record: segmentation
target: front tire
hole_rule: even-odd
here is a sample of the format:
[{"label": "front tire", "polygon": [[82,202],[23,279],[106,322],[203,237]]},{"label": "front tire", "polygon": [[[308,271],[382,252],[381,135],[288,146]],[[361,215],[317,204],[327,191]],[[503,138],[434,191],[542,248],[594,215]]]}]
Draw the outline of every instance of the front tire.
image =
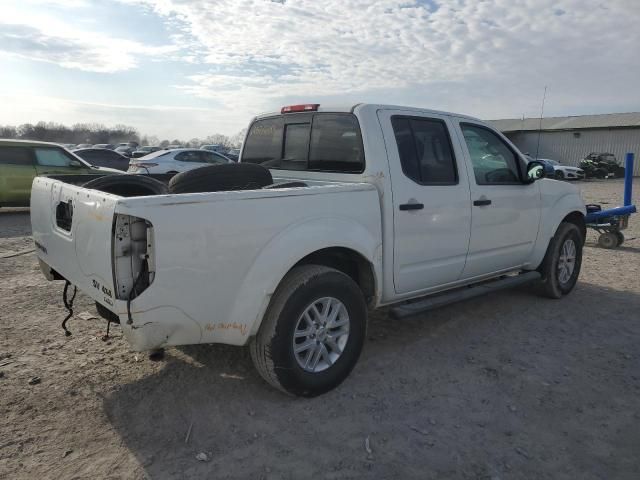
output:
[{"label": "front tire", "polygon": [[571,292],[575,286],[580,272],[584,240],[579,229],[574,223],[562,222],[550,242],[545,256],[542,263],[538,269],[542,276],[540,287],[543,295],[553,299],[557,299]]},{"label": "front tire", "polygon": [[317,396],[338,386],[349,374],[359,358],[366,334],[367,309],[361,289],[349,276],[335,269],[318,265],[304,265],[292,269],[283,280],[273,296],[257,335],[251,340],[250,351],[254,365],[262,377],[273,386],[289,394],[308,397]]},{"label": "front tire", "polygon": [[565,176],[563,172],[561,171],[556,171],[555,174],[555,178],[558,180],[564,180]]}]

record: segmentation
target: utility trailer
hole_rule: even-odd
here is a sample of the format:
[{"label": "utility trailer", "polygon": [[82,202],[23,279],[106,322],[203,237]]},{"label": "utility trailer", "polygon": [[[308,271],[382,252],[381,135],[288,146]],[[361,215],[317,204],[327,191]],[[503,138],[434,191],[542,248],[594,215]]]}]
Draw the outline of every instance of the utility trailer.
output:
[{"label": "utility trailer", "polygon": [[625,238],[622,232],[628,225],[630,215],[637,212],[636,206],[632,204],[633,159],[633,153],[628,153],[626,159],[625,176],[624,195],[623,206],[605,210],[602,210],[601,206],[597,204],[586,204],[587,214],[585,218],[586,226],[600,233],[598,243],[601,247],[609,249],[615,248],[623,244]]}]

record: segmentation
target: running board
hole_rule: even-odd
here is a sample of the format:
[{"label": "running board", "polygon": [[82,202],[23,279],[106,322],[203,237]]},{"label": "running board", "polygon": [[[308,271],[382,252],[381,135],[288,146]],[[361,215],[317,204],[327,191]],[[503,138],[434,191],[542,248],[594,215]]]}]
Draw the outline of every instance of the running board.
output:
[{"label": "running board", "polygon": [[508,276],[478,284],[427,297],[423,299],[399,305],[390,309],[390,315],[394,318],[403,318],[416,315],[437,308],[453,303],[483,295],[488,293],[521,285],[540,279],[540,273],[535,271],[530,271],[516,275]]}]

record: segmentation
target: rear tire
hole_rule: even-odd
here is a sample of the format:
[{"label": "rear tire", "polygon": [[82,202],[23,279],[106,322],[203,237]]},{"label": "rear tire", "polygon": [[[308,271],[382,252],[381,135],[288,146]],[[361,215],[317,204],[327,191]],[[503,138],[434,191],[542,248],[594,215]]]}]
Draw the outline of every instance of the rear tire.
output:
[{"label": "rear tire", "polygon": [[[250,350],[253,363],[262,377],[273,386],[289,394],[308,397],[317,396],[338,386],[349,374],[359,358],[366,334],[367,309],[361,289],[349,276],[332,268],[316,265],[303,265],[293,269],[286,275],[273,296],[257,335],[251,341]],[[317,322],[321,328],[314,327]],[[313,353],[317,352],[317,361]]]},{"label": "rear tire", "polygon": [[617,246],[621,246],[624,243],[625,239],[624,234],[621,232],[619,231],[615,233],[618,239],[618,243]]},{"label": "rear tire", "polygon": [[108,175],[94,179],[82,185],[84,188],[88,188],[125,197],[131,197],[157,195],[164,195],[169,193],[167,185],[155,179],[142,175],[121,174],[117,175]]},{"label": "rear tire", "polygon": [[584,240],[579,229],[574,223],[562,222],[550,242],[543,261],[538,269],[542,276],[540,283],[541,294],[549,298],[557,299],[571,292],[577,282],[581,267],[582,251]]},{"label": "rear tire", "polygon": [[273,179],[269,170],[257,164],[245,163],[231,163],[207,166],[182,172],[174,176],[169,183],[169,190],[173,193],[193,193],[259,189],[273,183]]}]

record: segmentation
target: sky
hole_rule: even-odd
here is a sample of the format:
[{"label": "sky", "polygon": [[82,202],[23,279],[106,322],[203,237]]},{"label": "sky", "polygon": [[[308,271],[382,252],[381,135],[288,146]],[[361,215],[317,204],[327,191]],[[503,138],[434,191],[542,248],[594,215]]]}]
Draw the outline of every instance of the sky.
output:
[{"label": "sky", "polygon": [[486,119],[539,116],[544,86],[548,86],[544,116],[640,111],[640,0],[401,0],[0,0],[0,124],[14,125],[41,121],[134,125],[141,133],[167,138],[189,139],[219,133],[231,135],[246,127],[253,115],[297,103],[337,104],[367,102],[415,106],[467,114]]}]

